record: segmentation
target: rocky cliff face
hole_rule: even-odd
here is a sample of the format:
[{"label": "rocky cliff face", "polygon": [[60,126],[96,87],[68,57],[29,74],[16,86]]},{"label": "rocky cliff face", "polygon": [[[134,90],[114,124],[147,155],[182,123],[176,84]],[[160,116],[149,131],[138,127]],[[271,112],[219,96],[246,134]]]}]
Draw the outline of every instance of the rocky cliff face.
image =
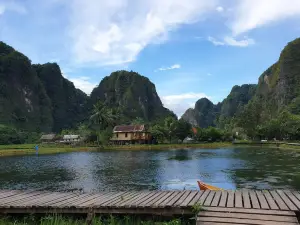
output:
[{"label": "rocky cliff face", "polygon": [[29,59],[21,53],[16,51],[11,47],[0,41],[0,124],[16,127],[20,129],[29,130],[51,131],[53,122],[51,111],[51,102],[47,94],[43,85],[38,77],[36,72],[33,68]]},{"label": "rocky cliff face", "polygon": [[251,115],[256,120],[252,122],[255,125],[268,120],[277,116],[279,112],[285,109],[295,114],[300,114],[300,37],[287,45],[282,51],[278,61],[269,68],[260,76],[257,88],[254,96],[244,109],[240,117],[247,115]]},{"label": "rocky cliff face", "polygon": [[220,105],[214,105],[211,101],[206,98],[202,98],[196,102],[195,107],[194,109],[189,109],[183,114],[182,119],[183,119],[188,122],[194,126],[198,126],[204,128],[206,128],[210,126],[215,126],[215,120],[217,117],[218,113],[220,109]]},{"label": "rocky cliff face", "polygon": [[41,65],[34,65],[34,67],[37,72],[38,76],[43,84],[45,88],[46,92],[49,97],[51,101],[52,107],[53,127],[53,131],[59,131],[63,129],[67,129],[75,127],[81,122],[88,119],[88,110],[87,105],[88,97],[85,93],[78,89],[74,87],[73,83],[63,77],[61,71],[59,67],[56,63],[49,63]]},{"label": "rocky cliff face", "polygon": [[138,74],[139,73],[124,71],[117,71],[106,77],[100,82],[99,86],[94,89],[91,94],[90,106],[94,104],[99,100],[103,102],[107,105],[114,108],[119,108],[122,112],[122,113],[128,120],[138,118],[136,117],[142,118],[147,121],[152,121],[169,115],[174,116],[174,114],[164,107],[156,91],[155,85],[147,78]]},{"label": "rocky cliff face", "polygon": [[231,119],[234,116],[243,109],[243,108],[249,101],[253,96],[255,94],[256,86],[257,85],[248,84],[240,86],[237,85],[233,87],[230,93],[227,98],[225,98],[222,102],[215,105],[209,100],[205,98],[198,100],[195,105],[195,109],[189,109],[183,114],[182,118],[194,126],[197,126],[205,128],[211,126],[217,126],[223,128]]}]

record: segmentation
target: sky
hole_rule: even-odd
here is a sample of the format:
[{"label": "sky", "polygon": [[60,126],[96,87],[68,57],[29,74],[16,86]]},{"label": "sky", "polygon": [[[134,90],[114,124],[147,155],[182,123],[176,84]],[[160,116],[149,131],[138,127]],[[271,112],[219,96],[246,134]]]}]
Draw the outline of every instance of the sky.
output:
[{"label": "sky", "polygon": [[205,96],[215,103],[221,101],[227,96],[234,85],[257,83],[258,77],[270,66],[278,60],[281,51],[288,42],[300,37],[300,0],[115,0],[0,0],[0,39],[26,55],[35,63],[58,62],[64,76],[73,82],[75,86],[88,94],[97,86],[103,77],[108,76],[111,72],[122,69],[135,71],[149,78],[156,86],[157,91],[165,107],[174,111],[178,116],[182,115],[187,108],[193,107],[196,101]]}]

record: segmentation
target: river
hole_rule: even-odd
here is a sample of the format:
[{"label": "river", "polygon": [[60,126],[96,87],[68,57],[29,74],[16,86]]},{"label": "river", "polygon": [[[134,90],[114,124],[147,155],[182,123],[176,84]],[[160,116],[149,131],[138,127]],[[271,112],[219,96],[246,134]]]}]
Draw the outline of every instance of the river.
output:
[{"label": "river", "polygon": [[85,192],[137,190],[194,190],[198,189],[196,181],[200,180],[227,189],[247,188],[258,189],[280,189],[284,188],[300,190],[300,152],[291,150],[253,148],[244,148],[178,150],[152,151],[148,150],[91,152],[82,152],[48,155],[33,155],[4,157],[0,157],[0,189],[35,189],[57,191],[65,191],[73,189],[80,189]]}]

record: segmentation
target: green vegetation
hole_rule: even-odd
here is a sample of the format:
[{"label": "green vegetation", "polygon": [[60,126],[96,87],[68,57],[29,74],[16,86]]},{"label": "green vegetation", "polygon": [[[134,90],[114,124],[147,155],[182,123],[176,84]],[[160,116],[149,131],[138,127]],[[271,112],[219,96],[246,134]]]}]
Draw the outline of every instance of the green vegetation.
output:
[{"label": "green vegetation", "polygon": [[[260,77],[257,85],[250,85],[234,86],[229,96],[217,105],[214,105],[206,99],[200,99],[196,104],[195,109],[189,109],[183,117],[187,121],[191,122],[201,127],[214,126],[222,129],[233,137],[238,139],[257,140],[263,139],[274,140],[298,140],[300,136],[300,38],[299,38],[287,44],[282,52],[278,61],[265,71]],[[201,107],[197,106],[201,102]]]},{"label": "green vegetation", "polygon": [[30,217],[19,219],[10,218],[6,218],[0,219],[0,225],[88,225],[86,224],[93,225],[191,225],[196,223],[191,220],[185,220],[175,219],[170,221],[158,220],[143,220],[138,217],[132,217],[128,216],[122,217],[116,217],[112,216],[108,217],[96,217],[92,219],[91,223],[87,223],[84,219],[78,219],[68,218],[57,216],[45,216],[47,217],[40,218]]}]

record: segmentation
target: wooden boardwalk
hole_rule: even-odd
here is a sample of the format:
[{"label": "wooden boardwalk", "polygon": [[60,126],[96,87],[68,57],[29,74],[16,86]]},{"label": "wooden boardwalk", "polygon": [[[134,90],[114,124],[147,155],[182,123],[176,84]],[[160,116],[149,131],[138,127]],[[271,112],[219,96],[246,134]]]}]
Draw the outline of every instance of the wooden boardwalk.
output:
[{"label": "wooden boardwalk", "polygon": [[193,209],[197,205],[201,205],[202,209],[198,216],[198,224],[221,224],[280,224],[298,224],[296,214],[300,209],[300,193],[296,191],[281,190],[263,191],[244,190],[230,191],[145,191],[111,192],[89,193],[85,194],[33,191],[2,190],[0,193],[0,213],[87,213],[104,214],[145,214],[171,216],[180,215],[193,215]]}]

